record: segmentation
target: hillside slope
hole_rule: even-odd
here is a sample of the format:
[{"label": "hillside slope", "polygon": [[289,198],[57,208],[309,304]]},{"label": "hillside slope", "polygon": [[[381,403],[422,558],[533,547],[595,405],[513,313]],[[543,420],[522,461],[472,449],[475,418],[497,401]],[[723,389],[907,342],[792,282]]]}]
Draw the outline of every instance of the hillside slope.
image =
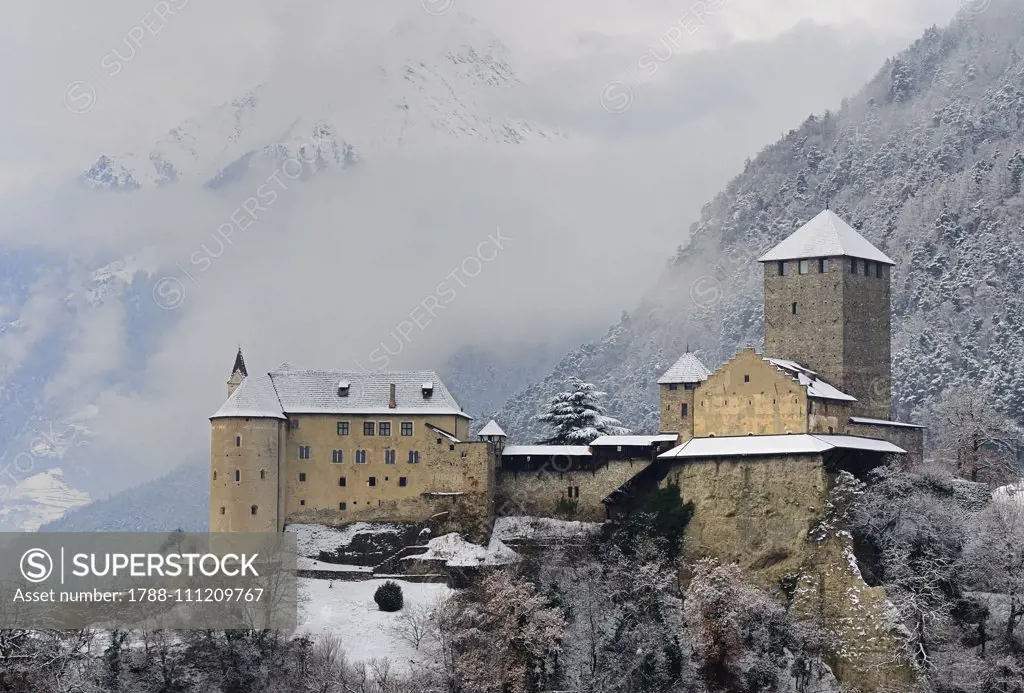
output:
[{"label": "hillside slope", "polygon": [[900,417],[920,417],[950,388],[968,382],[991,393],[1008,413],[1024,409],[1024,308],[1020,292],[1024,268],[1024,129],[1024,1],[996,1],[982,14],[962,13],[947,29],[932,28],[903,53],[886,63],[869,85],[835,111],[812,117],[762,152],[704,208],[687,245],[679,250],[639,306],[603,337],[566,355],[548,376],[511,397],[497,415],[509,433],[522,441],[541,436],[533,417],[544,400],[561,387],[568,375],[580,375],[609,391],[608,411],[640,432],[657,429],[656,379],[689,344],[713,368],[742,346],[763,344],[761,269],[755,258],[819,212],[827,203],[897,262],[893,283],[894,405]]}]

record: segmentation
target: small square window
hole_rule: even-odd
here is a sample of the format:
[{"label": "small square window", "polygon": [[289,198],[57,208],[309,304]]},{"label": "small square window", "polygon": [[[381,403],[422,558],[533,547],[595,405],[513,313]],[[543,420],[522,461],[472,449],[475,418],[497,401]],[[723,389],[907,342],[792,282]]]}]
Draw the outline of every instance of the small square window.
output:
[{"label": "small square window", "polygon": [[744,377],[744,381],[745,383],[749,383],[750,382],[750,378],[749,374],[745,374]]},{"label": "small square window", "polygon": [[346,421],[342,421],[337,423],[337,435],[341,436],[345,436],[349,435],[350,431],[350,422]]},{"label": "small square window", "polygon": [[391,422],[380,422],[378,425],[378,432],[380,436],[391,436]]},{"label": "small square window", "polygon": [[789,272],[788,267],[788,263],[784,261],[779,261],[778,266],[779,276],[788,276]]},{"label": "small square window", "polygon": [[303,499],[304,500],[300,500],[300,506],[305,506],[305,500]]},{"label": "small square window", "polygon": [[821,259],[819,262],[819,273],[829,273],[829,259]]},{"label": "small square window", "polygon": [[347,506],[346,502],[339,502],[339,510],[346,510]]},{"label": "small square window", "polygon": [[298,429],[299,427],[299,419],[295,418],[291,418],[293,419],[290,419],[290,427],[293,429]]},{"label": "small square window", "polygon": [[678,386],[676,383],[670,383],[669,386],[669,390],[673,391],[677,390]]},{"label": "small square window", "polygon": [[372,476],[368,478],[368,484],[370,487],[374,487],[377,485],[376,482],[376,477]]},{"label": "small square window", "polygon": [[685,383],[684,386],[684,390],[692,390],[696,387],[694,383]]},{"label": "small square window", "polygon": [[399,477],[399,487],[406,487],[407,485],[407,477]]},{"label": "small square window", "polygon": [[347,487],[347,482],[346,477],[340,477],[339,480],[339,487]]},{"label": "small square window", "polygon": [[306,480],[306,473],[299,473],[299,481],[301,482],[305,482]]},{"label": "small square window", "polygon": [[401,422],[401,436],[413,436],[413,422]]},{"label": "small square window", "polygon": [[798,268],[799,274],[804,275],[808,274],[810,270],[810,260],[800,260],[798,264]]},{"label": "small square window", "polygon": [[375,432],[375,422],[369,421],[363,423],[363,435],[368,436],[374,436]]}]

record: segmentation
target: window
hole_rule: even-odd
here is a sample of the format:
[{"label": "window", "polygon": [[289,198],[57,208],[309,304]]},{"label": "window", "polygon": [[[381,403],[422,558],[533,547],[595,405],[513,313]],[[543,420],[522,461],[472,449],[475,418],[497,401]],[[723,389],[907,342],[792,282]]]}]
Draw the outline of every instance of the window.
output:
[{"label": "window", "polygon": [[810,270],[810,260],[799,260],[798,265],[798,270],[799,274],[804,275],[808,274]]},{"label": "window", "polygon": [[340,464],[344,462],[344,457],[343,450],[337,449],[332,450],[332,464]]},{"label": "window", "polygon": [[217,473],[215,470],[213,473],[213,480],[217,480]]},{"label": "window", "polygon": [[235,470],[235,480],[236,482],[240,482],[240,470]]},{"label": "window", "polygon": [[406,487],[407,485],[407,477],[399,477],[399,487]]},{"label": "window", "polygon": [[363,423],[363,435],[368,436],[374,436],[375,432],[375,422],[369,421]]},{"label": "window", "polygon": [[394,449],[385,450],[385,464],[396,464],[396,452]]},{"label": "window", "polygon": [[856,258],[851,258],[851,273],[853,274],[857,274],[858,263]]},{"label": "window", "polygon": [[569,486],[567,492],[567,497],[571,499],[574,498],[579,498],[579,486]]},{"label": "window", "polygon": [[798,314],[798,306],[797,302],[793,302],[791,308],[793,316]]},{"label": "window", "polygon": [[252,505],[250,509],[250,513],[254,516],[257,515],[258,511],[258,506],[256,505]]},{"label": "window", "polygon": [[414,450],[409,450],[408,462],[411,464],[419,464],[419,452]]},{"label": "window", "polygon": [[339,486],[341,487],[345,487],[347,486],[347,482],[346,477],[340,477],[339,480]]},{"label": "window", "polygon": [[299,481],[301,482],[305,482],[306,480],[306,473],[299,473]]},{"label": "window", "polygon": [[290,427],[293,429],[298,429],[299,427],[299,421],[297,418],[294,418],[290,419]]},{"label": "window", "polygon": [[684,418],[688,416],[688,404],[686,403],[682,403],[681,406],[681,416]]},{"label": "window", "polygon": [[305,500],[301,498],[299,502],[300,506],[304,506],[305,504]]},{"label": "window", "polygon": [[356,450],[355,464],[366,464],[366,460],[367,452],[366,450]]},{"label": "window", "polygon": [[788,271],[788,263],[784,261],[780,261],[778,265],[779,275],[782,276],[788,276],[789,272]]},{"label": "window", "polygon": [[831,426],[828,427],[828,431],[830,434],[834,433],[834,428]]},{"label": "window", "polygon": [[692,390],[697,386],[693,383],[685,383],[684,386],[684,390]]},{"label": "window", "polygon": [[870,276],[872,263],[868,261],[864,261],[864,276],[866,277]]},{"label": "window", "polygon": [[372,476],[368,478],[368,486],[373,487],[377,486],[376,481],[376,476]]},{"label": "window", "polygon": [[346,510],[347,506],[345,502],[339,502],[339,510],[343,511]]},{"label": "window", "polygon": [[337,435],[341,436],[345,436],[349,435],[350,431],[350,423],[347,421],[342,421],[337,423]]},{"label": "window", "polygon": [[235,439],[235,443],[236,447],[240,447],[241,445],[241,437],[240,435],[236,435]]},{"label": "window", "polygon": [[265,480],[266,478],[266,472],[265,470],[261,470],[260,473],[260,478],[261,480]]},{"label": "window", "polygon": [[226,513],[226,508],[223,506],[221,506],[220,509],[220,513],[221,515],[225,515]]},{"label": "window", "polygon": [[669,390],[673,391],[677,390],[678,385],[674,383],[670,383],[669,386]]},{"label": "window", "polygon": [[810,400],[808,402],[808,413],[810,414],[814,412],[814,402]]},{"label": "window", "polygon": [[304,460],[311,459],[311,453],[310,446],[298,446],[298,458]]},{"label": "window", "polygon": [[413,436],[413,422],[401,422],[401,436]]},{"label": "window", "polygon": [[745,374],[744,377],[744,381],[745,383],[749,383],[750,382],[750,378],[749,374]]},{"label": "window", "polygon": [[819,262],[819,273],[829,273],[829,259],[821,259]]},{"label": "window", "polygon": [[882,263],[876,263],[876,278],[882,278],[883,276],[883,267]]},{"label": "window", "polygon": [[378,427],[378,432],[380,436],[391,436],[391,422],[379,422]]}]

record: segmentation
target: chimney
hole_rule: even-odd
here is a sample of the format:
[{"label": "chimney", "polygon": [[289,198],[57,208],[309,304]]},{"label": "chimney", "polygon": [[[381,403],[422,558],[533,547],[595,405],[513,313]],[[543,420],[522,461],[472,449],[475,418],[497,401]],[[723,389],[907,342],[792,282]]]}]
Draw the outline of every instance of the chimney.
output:
[{"label": "chimney", "polygon": [[396,396],[396,385],[391,382],[390,387],[389,403],[388,407],[393,409],[397,407]]}]

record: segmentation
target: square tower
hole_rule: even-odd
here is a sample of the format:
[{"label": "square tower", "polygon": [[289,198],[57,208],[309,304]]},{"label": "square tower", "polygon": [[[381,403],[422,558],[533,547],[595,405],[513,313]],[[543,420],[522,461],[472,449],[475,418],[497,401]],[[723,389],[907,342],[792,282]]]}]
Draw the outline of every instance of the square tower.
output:
[{"label": "square tower", "polygon": [[678,433],[680,443],[690,440],[694,433],[694,420],[695,390],[712,374],[694,353],[686,352],[658,381],[660,392],[660,433]]},{"label": "square tower", "polygon": [[891,413],[891,316],[890,275],[894,262],[833,212],[825,210],[759,259],[764,266],[765,288],[765,356],[794,361],[817,372],[822,377],[858,400],[852,406],[852,414],[888,420]]}]

